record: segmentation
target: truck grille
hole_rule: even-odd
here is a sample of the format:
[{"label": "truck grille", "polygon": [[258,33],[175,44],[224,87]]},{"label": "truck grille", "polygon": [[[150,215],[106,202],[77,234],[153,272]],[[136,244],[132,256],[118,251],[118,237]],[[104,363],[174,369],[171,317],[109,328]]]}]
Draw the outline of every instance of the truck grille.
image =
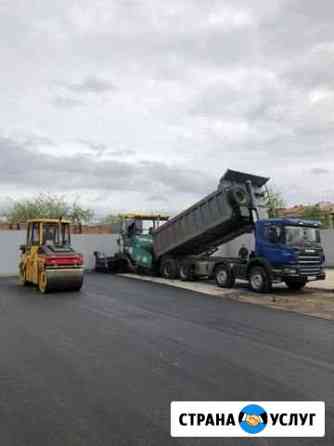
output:
[{"label": "truck grille", "polygon": [[321,268],[321,257],[317,255],[299,255],[298,258],[298,264],[300,268],[300,273],[303,275],[312,276],[316,276],[320,274]]}]

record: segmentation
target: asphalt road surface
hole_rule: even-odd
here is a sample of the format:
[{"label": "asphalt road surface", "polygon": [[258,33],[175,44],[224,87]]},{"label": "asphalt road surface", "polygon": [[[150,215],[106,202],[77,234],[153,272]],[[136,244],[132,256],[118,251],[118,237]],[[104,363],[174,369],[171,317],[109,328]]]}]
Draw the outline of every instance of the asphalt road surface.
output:
[{"label": "asphalt road surface", "polygon": [[[108,275],[88,274],[83,292],[55,294],[44,297],[32,288],[17,287],[15,279],[0,279],[0,446],[56,446],[188,445],[334,445],[334,322],[225,300],[179,289]],[[325,400],[327,405],[327,437],[322,439],[170,439],[169,404],[174,400]]]}]

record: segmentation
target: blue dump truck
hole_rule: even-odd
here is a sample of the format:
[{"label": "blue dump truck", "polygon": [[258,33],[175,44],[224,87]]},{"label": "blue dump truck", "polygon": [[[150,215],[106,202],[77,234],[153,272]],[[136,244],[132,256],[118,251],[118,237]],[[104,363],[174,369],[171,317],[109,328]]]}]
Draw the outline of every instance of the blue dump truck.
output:
[{"label": "blue dump truck", "polygon": [[[110,258],[96,252],[96,270],[116,272],[143,272],[160,275],[170,279],[193,280],[204,278],[214,278],[219,287],[232,288],[236,279],[247,280],[254,291],[263,293],[270,292],[273,283],[285,282],[291,290],[301,290],[307,282],[326,279],[323,267],[325,260],[320,238],[320,223],[311,221],[279,218],[271,219],[267,218],[266,200],[266,188],[267,178],[231,170],[227,171],[221,179],[216,190],[192,206],[171,219],[156,215],[127,215],[123,216],[119,242],[119,252]],[[239,256],[231,258],[214,255],[221,245],[246,233],[252,233],[254,237],[254,249],[249,252],[246,248],[240,249]]]}]

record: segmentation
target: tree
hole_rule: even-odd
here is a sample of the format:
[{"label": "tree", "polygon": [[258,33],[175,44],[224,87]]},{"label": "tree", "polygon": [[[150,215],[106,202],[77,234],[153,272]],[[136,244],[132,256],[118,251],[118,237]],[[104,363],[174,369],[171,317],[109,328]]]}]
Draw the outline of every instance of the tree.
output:
[{"label": "tree", "polygon": [[114,224],[118,224],[122,221],[122,217],[120,215],[114,214],[110,214],[108,215],[102,219],[101,223],[104,224],[110,225]]},{"label": "tree", "polygon": [[320,207],[316,205],[309,205],[311,206],[306,206],[303,213],[303,217],[304,219],[313,220],[320,220],[322,217],[322,215]]},{"label": "tree", "polygon": [[278,210],[286,207],[286,204],[284,199],[280,191],[279,192],[276,188],[270,187],[269,186],[267,190],[266,201],[266,206],[268,209],[269,217],[273,218],[274,217],[278,217]]},{"label": "tree", "polygon": [[304,211],[303,214],[303,219],[307,220],[311,220],[320,221],[322,225],[323,228],[327,228],[332,227],[332,216],[330,212],[323,211],[320,207],[319,205],[309,205],[311,206],[306,206]]},{"label": "tree", "polygon": [[74,202],[71,207],[69,212],[68,217],[73,223],[81,224],[82,223],[87,223],[91,221],[95,213],[91,210],[82,208],[77,202]]},{"label": "tree", "polygon": [[63,217],[68,219],[75,223],[88,223],[92,218],[94,214],[90,209],[85,209],[79,206],[77,202],[70,204],[66,201],[64,197],[50,194],[41,194],[36,197],[31,199],[23,199],[12,202],[14,204],[4,211],[4,215],[8,223],[14,224],[23,223],[30,219],[37,218],[53,218],[57,219]]}]

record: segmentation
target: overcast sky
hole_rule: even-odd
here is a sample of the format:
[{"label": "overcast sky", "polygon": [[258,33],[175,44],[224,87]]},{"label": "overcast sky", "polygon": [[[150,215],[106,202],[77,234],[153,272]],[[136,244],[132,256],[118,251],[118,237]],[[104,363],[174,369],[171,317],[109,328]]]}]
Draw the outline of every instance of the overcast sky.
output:
[{"label": "overcast sky", "polygon": [[178,211],[214,189],[221,175],[229,168],[270,176],[290,204],[334,199],[334,0],[231,0],[225,1],[159,0],[0,0],[0,111],[0,202],[9,197],[29,196],[44,191],[63,193],[102,213],[130,210]]}]

